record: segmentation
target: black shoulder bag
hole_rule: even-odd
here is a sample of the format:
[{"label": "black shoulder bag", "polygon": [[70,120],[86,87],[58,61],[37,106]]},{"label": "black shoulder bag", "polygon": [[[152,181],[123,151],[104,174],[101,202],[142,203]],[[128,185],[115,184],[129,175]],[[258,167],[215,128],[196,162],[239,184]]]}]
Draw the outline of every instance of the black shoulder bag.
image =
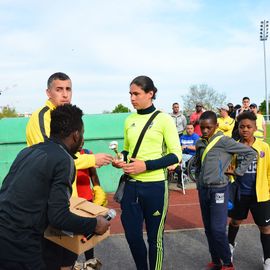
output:
[{"label": "black shoulder bag", "polygon": [[[131,158],[135,158],[137,154],[143,138],[147,129],[152,122],[155,117],[161,112],[159,111],[157,111],[150,116],[152,117],[150,117],[142,130],[135,147],[132,155]],[[124,192],[125,182],[130,178],[128,174],[122,174],[119,181],[118,187],[115,193],[113,198],[116,202],[120,203],[122,199]]]}]

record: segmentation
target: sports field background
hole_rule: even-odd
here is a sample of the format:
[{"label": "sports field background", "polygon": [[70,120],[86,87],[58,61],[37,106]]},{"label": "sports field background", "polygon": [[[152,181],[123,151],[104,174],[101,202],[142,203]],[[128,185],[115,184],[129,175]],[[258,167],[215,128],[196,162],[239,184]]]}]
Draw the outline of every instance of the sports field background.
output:
[{"label": "sports field background", "polygon": [[267,136],[266,140],[269,145],[270,145],[270,123],[268,123],[267,126]]},{"label": "sports field background", "polygon": [[[85,148],[90,149],[95,153],[109,153],[115,155],[109,148],[109,143],[113,140],[117,140],[119,144],[119,149],[122,149],[123,143],[123,133],[124,119],[127,117],[128,113],[121,113],[117,114],[108,114],[86,115],[84,116],[85,130]],[[27,118],[4,118],[0,120],[0,186],[12,163],[19,151],[26,147],[26,142],[25,133],[26,125],[29,119]],[[98,172],[102,185],[107,192],[114,192],[118,184],[121,173],[121,170],[118,170],[110,165],[98,169]],[[270,146],[270,122],[267,125],[267,138],[266,140]]]}]

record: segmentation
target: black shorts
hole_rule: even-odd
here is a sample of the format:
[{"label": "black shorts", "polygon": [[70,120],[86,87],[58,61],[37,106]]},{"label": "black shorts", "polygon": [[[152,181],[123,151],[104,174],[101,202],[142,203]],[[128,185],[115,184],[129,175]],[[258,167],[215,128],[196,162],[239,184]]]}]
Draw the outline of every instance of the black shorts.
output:
[{"label": "black shorts", "polygon": [[62,267],[73,266],[75,262],[77,259],[78,255],[66,249],[61,246],[54,243],[44,238],[43,237],[42,247],[43,259],[46,266],[46,269],[51,270],[59,270],[62,265]]},{"label": "black shorts", "polygon": [[240,201],[236,200],[235,204],[233,209],[228,211],[228,216],[236,220],[242,220],[246,219],[248,215],[248,211],[250,210],[256,225],[263,227],[270,225],[270,199],[269,201],[261,202],[257,202],[257,200],[255,196],[253,196],[241,195]]}]

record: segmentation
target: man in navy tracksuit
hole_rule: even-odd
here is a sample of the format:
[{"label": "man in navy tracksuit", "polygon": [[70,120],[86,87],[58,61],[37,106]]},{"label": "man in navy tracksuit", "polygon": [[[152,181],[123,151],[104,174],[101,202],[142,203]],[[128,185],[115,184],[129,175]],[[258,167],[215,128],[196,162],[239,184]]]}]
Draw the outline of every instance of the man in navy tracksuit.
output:
[{"label": "man in navy tracksuit", "polygon": [[256,155],[254,150],[245,146],[226,136],[221,132],[215,132],[218,126],[216,114],[211,111],[206,111],[201,116],[199,121],[202,134],[202,138],[196,142],[197,180],[197,185],[202,216],[211,256],[212,262],[208,264],[207,269],[212,270],[234,270],[231,260],[231,254],[227,237],[226,232],[227,219],[228,189],[229,178],[224,173],[230,164],[233,154],[241,154],[243,157],[243,163],[234,170],[234,175],[243,175]]}]

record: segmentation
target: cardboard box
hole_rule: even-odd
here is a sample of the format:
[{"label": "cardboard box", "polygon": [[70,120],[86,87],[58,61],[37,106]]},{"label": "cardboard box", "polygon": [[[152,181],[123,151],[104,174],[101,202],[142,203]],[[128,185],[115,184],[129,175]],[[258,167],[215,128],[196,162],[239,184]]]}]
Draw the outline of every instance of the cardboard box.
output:
[{"label": "cardboard box", "polygon": [[[75,235],[71,232],[63,231],[56,229],[50,226],[44,231],[44,237],[49,240],[53,242],[64,247],[69,250],[79,255],[87,250],[91,249],[93,247],[98,243],[106,238],[111,234],[109,230],[102,235],[95,235],[85,243],[81,242],[83,235]],[[85,217],[94,217],[98,215],[104,215],[108,212],[108,208],[93,204],[82,198],[75,197],[71,197],[70,202],[70,211],[77,215]]]}]

